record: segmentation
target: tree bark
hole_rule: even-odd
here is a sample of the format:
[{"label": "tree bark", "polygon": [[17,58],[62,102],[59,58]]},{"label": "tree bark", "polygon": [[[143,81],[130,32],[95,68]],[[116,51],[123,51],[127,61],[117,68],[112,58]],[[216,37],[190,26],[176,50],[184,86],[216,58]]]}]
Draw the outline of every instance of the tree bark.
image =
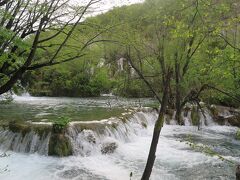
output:
[{"label": "tree bark", "polygon": [[240,180],[240,165],[238,165],[236,169],[236,180]]},{"label": "tree bark", "polygon": [[178,61],[178,56],[176,53],[175,62],[175,77],[176,89],[175,93],[176,93],[175,101],[175,105],[176,113],[175,118],[179,125],[183,125],[183,123],[181,117],[181,97],[180,80],[180,65]]},{"label": "tree bark", "polygon": [[164,90],[162,100],[161,107],[158,118],[155,124],[152,140],[148,157],[144,172],[142,176],[141,180],[149,180],[152,170],[155,160],[156,156],[156,152],[160,134],[161,130],[163,126],[164,120],[164,115],[166,112],[167,105],[168,103],[169,89],[170,77],[170,73],[166,76],[168,76],[164,84]]},{"label": "tree bark", "polygon": [[176,105],[175,103],[176,107],[176,113],[175,118],[179,125],[184,125],[184,124],[182,120],[182,116],[181,115],[182,111],[180,103],[180,99],[178,95],[176,95]]},{"label": "tree bark", "polygon": [[183,125],[183,123],[181,117],[181,108],[182,110],[181,105],[181,98],[180,91],[181,93],[180,88],[179,81],[179,77],[176,77],[176,90],[175,105],[176,113],[175,118],[179,125]]}]

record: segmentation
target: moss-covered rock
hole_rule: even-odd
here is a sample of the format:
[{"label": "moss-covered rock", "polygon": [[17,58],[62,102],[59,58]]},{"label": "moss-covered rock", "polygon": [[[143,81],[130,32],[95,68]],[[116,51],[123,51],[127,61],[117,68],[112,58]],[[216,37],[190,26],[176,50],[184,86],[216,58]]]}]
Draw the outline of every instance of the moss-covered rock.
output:
[{"label": "moss-covered rock", "polygon": [[225,116],[227,117],[222,116],[218,116],[216,119],[216,122],[221,125],[228,124],[232,126],[240,127],[240,115],[233,115],[229,116]]},{"label": "moss-covered rock", "polygon": [[45,135],[51,132],[52,130],[52,125],[46,124],[38,124],[36,125],[31,125],[31,128],[33,131],[34,132],[40,136],[41,138],[44,134]]},{"label": "moss-covered rock", "polygon": [[8,128],[11,132],[16,133],[20,133],[24,136],[31,131],[31,129],[30,125],[23,122],[11,121],[13,122],[9,122]]},{"label": "moss-covered rock", "polygon": [[11,121],[13,122],[9,122],[7,125],[1,126],[5,129],[10,131],[14,133],[19,133],[23,135],[21,136],[25,136],[26,134],[31,132],[31,131],[38,135],[40,137],[41,137],[51,132],[52,130],[52,126],[49,124],[38,124],[30,123],[19,121]]},{"label": "moss-covered rock", "polygon": [[229,116],[225,118],[225,119],[230,125],[240,127],[240,115],[231,115],[233,116]]},{"label": "moss-covered rock", "polygon": [[49,141],[48,150],[48,154],[52,156],[68,156],[73,154],[71,143],[69,138],[65,136],[66,132],[66,128],[59,128],[59,126],[55,126],[51,124],[47,123],[32,123],[24,122],[12,121],[6,126],[4,126],[4,129],[6,129],[14,133],[20,133],[23,137],[32,132],[36,134],[41,138],[39,139],[45,139],[50,132],[51,136]]},{"label": "moss-covered rock", "polygon": [[73,153],[72,146],[69,138],[67,137],[63,134],[57,134],[53,133],[50,138],[49,142],[48,151],[48,155],[53,156],[58,156],[62,157],[72,155]]},{"label": "moss-covered rock", "polygon": [[91,130],[99,134],[103,134],[105,131],[106,127],[111,126],[109,127],[113,127],[116,125],[114,124],[110,124],[100,123],[94,122],[90,123],[78,122],[74,122],[76,123],[72,123],[72,127],[73,125],[75,129],[79,132],[83,131],[84,130]]}]

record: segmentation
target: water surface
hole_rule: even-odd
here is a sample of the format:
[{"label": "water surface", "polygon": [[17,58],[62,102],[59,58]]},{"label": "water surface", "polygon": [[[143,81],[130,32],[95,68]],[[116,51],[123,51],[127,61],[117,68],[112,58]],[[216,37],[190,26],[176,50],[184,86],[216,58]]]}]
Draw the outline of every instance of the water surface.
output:
[{"label": "water surface", "polygon": [[14,96],[13,102],[6,104],[0,104],[0,121],[11,121],[15,120],[19,121],[50,121],[55,119],[59,117],[67,117],[74,121],[82,121],[99,120],[109,118],[114,116],[118,116],[122,113],[128,108],[131,107],[148,106],[156,102],[152,99],[128,99],[116,97],[109,97],[87,98],[83,98],[49,97],[42,97],[20,96]]},{"label": "water surface", "polygon": [[[143,116],[135,116],[136,120],[146,119],[148,126],[145,130],[142,125],[130,121],[126,126],[120,127],[102,136],[97,136],[97,142],[113,141],[117,143],[118,147],[113,154],[105,155],[101,154],[98,145],[92,146],[88,144],[84,144],[83,150],[90,153],[77,154],[73,156],[62,158],[57,158],[32,154],[17,153],[8,151],[5,157],[0,157],[0,179],[7,180],[66,180],[70,179],[77,180],[129,180],[131,171],[133,174],[132,180],[138,180],[143,172],[149,149],[153,130],[153,126],[157,116],[149,113],[143,113]],[[151,178],[153,180],[235,180],[235,168],[236,164],[240,164],[240,141],[235,140],[235,135],[237,131],[235,127],[211,125],[212,126],[203,126],[199,132],[197,127],[190,126],[164,125],[161,135],[156,154],[156,160]],[[152,102],[152,100],[147,99],[139,105],[139,101],[133,100],[100,98],[86,99],[64,98],[26,98],[20,97],[11,104],[0,106],[1,112],[1,118],[10,118],[35,119],[42,114],[42,118],[56,118],[59,114],[68,115],[79,120],[101,118],[99,114],[110,116],[113,114],[108,114],[108,109],[116,109],[121,111],[130,106],[139,106]],[[195,143],[210,148],[219,155],[225,159],[223,161],[216,156],[211,156],[191,147],[186,143],[190,140]],[[81,133],[79,135],[79,144],[83,141]],[[111,99],[111,108],[108,106]],[[0,151],[0,155],[6,152]],[[97,111],[98,107],[102,110]],[[45,115],[43,113],[51,113]],[[82,114],[86,113],[86,116]]]}]

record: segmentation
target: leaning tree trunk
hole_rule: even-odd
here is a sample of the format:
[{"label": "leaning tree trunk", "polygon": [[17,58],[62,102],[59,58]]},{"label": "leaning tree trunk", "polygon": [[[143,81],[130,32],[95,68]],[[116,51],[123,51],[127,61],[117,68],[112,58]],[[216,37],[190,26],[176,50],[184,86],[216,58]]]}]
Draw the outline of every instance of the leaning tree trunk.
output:
[{"label": "leaning tree trunk", "polygon": [[158,143],[161,130],[163,126],[164,120],[164,114],[165,114],[168,102],[168,97],[169,93],[168,89],[169,87],[169,83],[170,79],[167,79],[167,81],[165,84],[165,86],[162,99],[161,107],[158,118],[155,124],[152,140],[150,149],[147,161],[144,172],[142,176],[141,180],[149,180],[152,170],[155,160],[156,156],[156,152]]}]

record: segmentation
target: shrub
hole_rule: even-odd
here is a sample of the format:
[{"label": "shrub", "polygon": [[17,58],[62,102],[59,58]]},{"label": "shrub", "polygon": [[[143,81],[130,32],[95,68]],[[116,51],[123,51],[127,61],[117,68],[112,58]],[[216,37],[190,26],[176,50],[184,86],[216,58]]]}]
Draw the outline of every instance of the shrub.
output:
[{"label": "shrub", "polygon": [[66,117],[59,117],[58,119],[54,120],[53,121],[53,131],[56,133],[61,133],[65,130],[68,125],[70,121],[70,118]]}]

